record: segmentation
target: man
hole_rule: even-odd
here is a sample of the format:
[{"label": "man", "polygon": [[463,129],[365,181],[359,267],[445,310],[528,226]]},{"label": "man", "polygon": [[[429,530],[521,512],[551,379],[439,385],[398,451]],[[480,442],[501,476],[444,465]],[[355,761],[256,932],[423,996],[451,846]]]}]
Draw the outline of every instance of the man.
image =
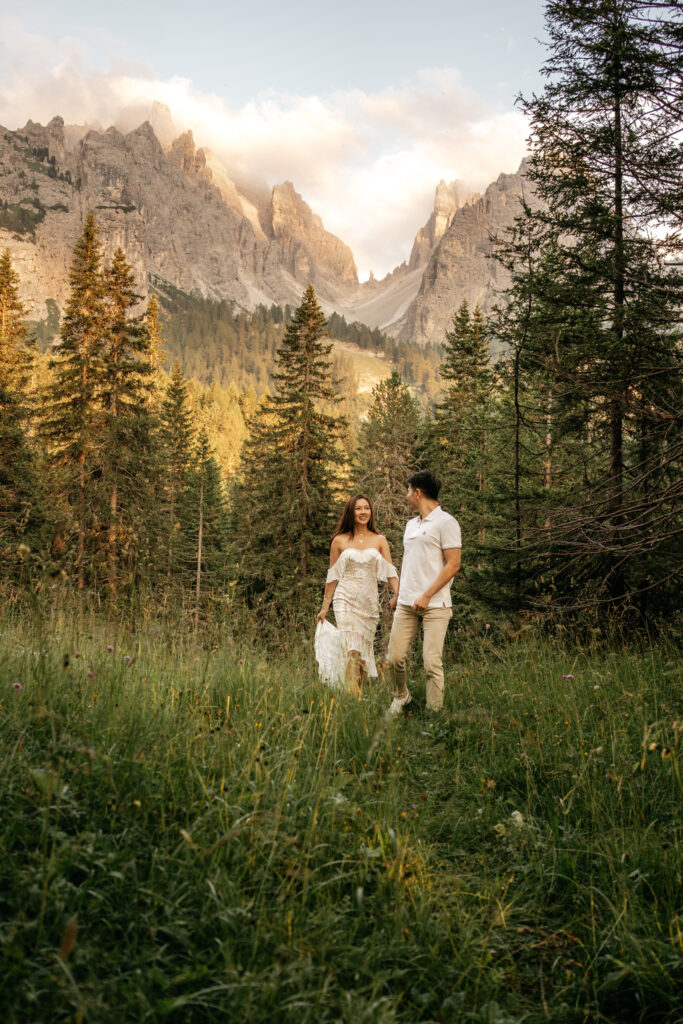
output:
[{"label": "man", "polygon": [[458,522],[439,506],[438,497],[441,483],[430,471],[418,471],[408,481],[407,503],[417,516],[408,522],[404,536],[404,551],[401,569],[398,595],[390,602],[395,611],[389,644],[388,657],[394,688],[394,696],[388,713],[392,716],[400,715],[413,699],[407,688],[405,662],[421,620],[423,627],[423,657],[426,676],[426,706],[429,711],[438,711],[443,707],[444,683],[442,659],[444,642],[448,624],[452,616],[451,582],[461,565],[461,532]]}]

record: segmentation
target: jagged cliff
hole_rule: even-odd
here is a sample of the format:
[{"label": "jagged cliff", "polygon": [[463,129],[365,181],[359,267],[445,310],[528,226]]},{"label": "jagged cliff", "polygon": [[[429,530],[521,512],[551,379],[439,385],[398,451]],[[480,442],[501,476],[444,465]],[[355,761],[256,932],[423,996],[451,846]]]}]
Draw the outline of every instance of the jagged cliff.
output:
[{"label": "jagged cliff", "polygon": [[500,291],[509,285],[509,276],[501,264],[490,258],[493,237],[504,234],[519,213],[524,179],[523,164],[515,174],[502,174],[486,190],[483,196],[472,197],[453,213],[450,223],[435,246],[422,274],[418,293],[403,317],[392,328],[400,338],[418,340],[422,343],[441,343],[456,310],[465,298],[472,309],[478,303],[485,313],[495,302]]},{"label": "jagged cliff", "polygon": [[47,300],[53,300],[61,307],[68,291],[68,266],[87,211],[94,210],[107,253],[121,245],[133,267],[140,289],[145,292],[149,280],[159,279],[187,292],[232,299],[249,309],[259,302],[297,303],[306,284],[312,281],[324,303],[333,307],[349,289],[357,287],[357,274],[350,249],[328,232],[289,182],[275,187],[268,199],[260,195],[256,201],[233,184],[210,152],[196,148],[191,133],[179,136],[166,152],[147,121],[126,135],[114,128],[68,133],[61,118],[56,117],[45,127],[30,122],[20,131],[0,130],[0,248],[10,247],[22,282],[23,297],[37,319],[44,319]]},{"label": "jagged cliff", "polygon": [[106,253],[121,245],[134,269],[140,291],[145,294],[150,282],[166,282],[185,292],[230,299],[248,310],[260,303],[297,304],[306,285],[313,282],[323,308],[418,343],[440,342],[462,298],[487,310],[506,279],[501,267],[488,258],[491,235],[513,223],[522,187],[521,173],[502,175],[481,195],[471,194],[461,182],[438,183],[433,212],[416,236],[409,260],[382,279],[359,284],[352,253],[344,243],[327,231],[289,181],[268,189],[264,186],[236,184],[210,150],[196,147],[191,131],[174,138],[169,111],[159,106],[153,112],[156,129],[147,121],[130,131],[65,125],[57,116],[46,127],[30,122],[19,132],[0,128],[0,249],[9,246],[21,280],[22,297],[36,320],[62,307],[68,293],[68,274],[73,249],[88,211],[95,211]]}]

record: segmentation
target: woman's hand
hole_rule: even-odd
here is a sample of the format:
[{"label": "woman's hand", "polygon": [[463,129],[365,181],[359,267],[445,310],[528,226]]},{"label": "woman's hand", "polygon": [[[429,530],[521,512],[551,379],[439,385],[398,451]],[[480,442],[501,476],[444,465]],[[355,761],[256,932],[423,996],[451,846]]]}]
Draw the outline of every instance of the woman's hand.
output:
[{"label": "woman's hand", "polygon": [[327,613],[329,609],[329,605],[326,608],[324,604],[320,611],[316,617],[316,623],[324,623]]},{"label": "woman's hand", "polygon": [[397,605],[398,595],[396,592],[392,597],[389,602],[389,606],[392,611],[395,611]]}]

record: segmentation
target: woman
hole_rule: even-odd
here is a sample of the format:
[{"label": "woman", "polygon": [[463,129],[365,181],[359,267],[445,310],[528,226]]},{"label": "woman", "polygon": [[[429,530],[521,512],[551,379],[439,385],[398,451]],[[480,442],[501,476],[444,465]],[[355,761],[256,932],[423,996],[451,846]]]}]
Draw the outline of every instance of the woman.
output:
[{"label": "woman", "polygon": [[398,593],[398,576],[391,562],[390,550],[386,538],[377,531],[371,502],[366,496],[358,494],[347,502],[331,543],[330,562],[322,607],[316,620],[319,624],[324,622],[332,600],[337,625],[346,646],[346,679],[348,688],[358,696],[366,677],[377,677],[373,651],[373,643],[379,616],[378,581],[388,582],[394,594]]}]

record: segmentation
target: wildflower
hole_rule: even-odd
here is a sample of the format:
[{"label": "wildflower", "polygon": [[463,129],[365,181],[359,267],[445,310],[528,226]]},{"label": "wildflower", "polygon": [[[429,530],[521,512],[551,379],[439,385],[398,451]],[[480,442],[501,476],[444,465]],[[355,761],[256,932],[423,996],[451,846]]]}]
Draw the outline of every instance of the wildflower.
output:
[{"label": "wildflower", "polygon": [[241,666],[245,665],[244,664],[244,660],[243,658],[239,658],[238,660],[238,664]]},{"label": "wildflower", "polygon": [[484,788],[489,791],[493,790],[496,785],[495,780],[491,779],[485,779],[484,782]]},{"label": "wildflower", "polygon": [[26,556],[30,554],[31,550],[29,546],[23,543],[17,547],[17,552],[22,562]]},{"label": "wildflower", "polygon": [[107,653],[113,653],[114,651],[114,647],[110,644],[105,647]]},{"label": "wildflower", "polygon": [[76,659],[80,659],[82,656],[80,651],[75,651],[73,657]]},{"label": "wildflower", "polygon": [[292,720],[292,724],[301,721],[301,716],[299,715],[295,715]]},{"label": "wildflower", "polygon": [[576,677],[574,677],[573,673],[563,674],[562,678],[566,680],[572,680]]},{"label": "wildflower", "polygon": [[133,806],[135,806],[137,808],[141,808],[141,801],[137,799],[133,801]]},{"label": "wildflower", "polygon": [[20,691],[24,688],[23,687],[22,683],[18,681],[14,681],[12,684],[13,689],[16,691]]},{"label": "wildflower", "polygon": [[128,655],[124,655],[123,658],[124,663],[129,664],[132,662],[132,657]]},{"label": "wildflower", "polygon": [[511,820],[515,827],[520,828],[524,825],[524,819],[522,814],[517,809],[511,813]]},{"label": "wildflower", "polygon": [[92,671],[88,671],[86,674],[87,677],[92,679],[93,677],[94,679],[94,672]]},{"label": "wildflower", "polygon": [[197,657],[196,656],[193,660],[194,663],[198,663],[199,662],[199,658]]}]

